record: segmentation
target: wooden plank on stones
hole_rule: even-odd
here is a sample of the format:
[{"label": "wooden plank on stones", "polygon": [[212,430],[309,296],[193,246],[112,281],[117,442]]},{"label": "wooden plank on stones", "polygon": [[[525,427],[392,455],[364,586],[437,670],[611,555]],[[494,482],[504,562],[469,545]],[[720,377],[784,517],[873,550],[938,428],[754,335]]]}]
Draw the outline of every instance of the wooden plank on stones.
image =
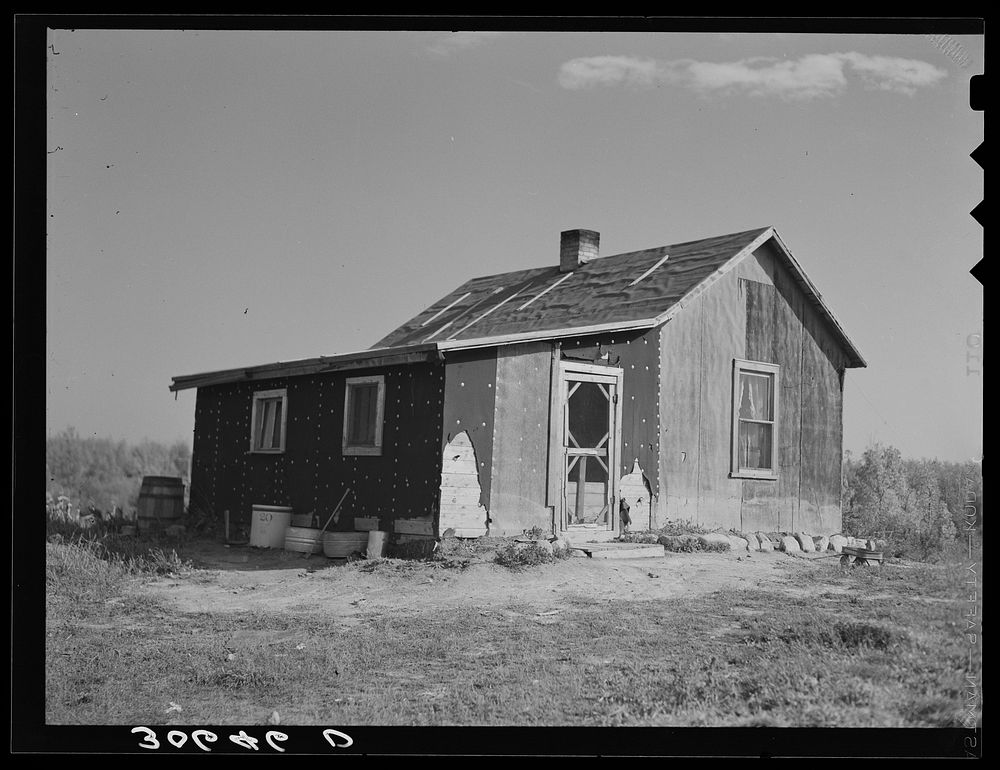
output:
[{"label": "wooden plank on stones", "polygon": [[394,532],[398,533],[430,536],[434,536],[434,530],[433,521],[426,519],[396,519],[393,523]]}]

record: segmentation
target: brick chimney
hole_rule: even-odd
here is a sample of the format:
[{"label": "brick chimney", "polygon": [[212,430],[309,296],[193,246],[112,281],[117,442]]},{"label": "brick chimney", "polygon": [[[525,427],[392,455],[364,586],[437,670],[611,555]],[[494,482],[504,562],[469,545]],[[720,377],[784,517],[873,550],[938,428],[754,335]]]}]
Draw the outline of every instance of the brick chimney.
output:
[{"label": "brick chimney", "polygon": [[576,229],[561,232],[560,257],[560,272],[569,272],[575,270],[583,264],[597,258],[599,254],[599,246],[600,234],[596,231]]}]

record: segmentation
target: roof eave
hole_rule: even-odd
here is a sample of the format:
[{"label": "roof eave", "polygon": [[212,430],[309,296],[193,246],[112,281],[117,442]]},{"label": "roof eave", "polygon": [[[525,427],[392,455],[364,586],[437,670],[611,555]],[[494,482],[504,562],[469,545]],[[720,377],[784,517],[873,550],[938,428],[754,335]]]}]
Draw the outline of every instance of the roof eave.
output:
[{"label": "roof eave", "polygon": [[444,351],[487,347],[580,336],[610,332],[640,330],[652,328],[662,323],[656,318],[622,321],[585,326],[567,327],[465,339],[449,340],[436,343],[439,350]]},{"label": "roof eave", "polygon": [[213,371],[173,377],[169,390],[173,392],[213,385],[269,379],[388,365],[401,365],[424,362],[436,359],[439,355],[437,348],[434,344],[411,345],[370,349],[356,352],[230,369]]}]

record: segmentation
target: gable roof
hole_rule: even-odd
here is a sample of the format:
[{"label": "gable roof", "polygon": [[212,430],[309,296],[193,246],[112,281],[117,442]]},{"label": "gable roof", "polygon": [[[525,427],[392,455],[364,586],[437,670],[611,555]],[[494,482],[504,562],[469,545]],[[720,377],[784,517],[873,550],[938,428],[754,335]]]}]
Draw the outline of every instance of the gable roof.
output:
[{"label": "gable roof", "polygon": [[428,342],[442,343],[607,324],[636,322],[658,317],[769,228],[765,228],[706,239],[594,259],[568,273],[560,272],[558,265],[480,277],[468,281],[383,338],[374,347]]},{"label": "gable roof", "polygon": [[560,272],[558,265],[479,277],[466,282],[381,339],[366,351],[174,377],[171,391],[229,382],[401,363],[434,360],[443,351],[604,332],[653,328],[667,321],[767,241],[773,239],[783,261],[809,301],[825,321],[844,350],[850,367],[865,367],[866,362],[773,228],[769,227],[595,259],[570,272]]},{"label": "gable roof", "polygon": [[664,322],[768,240],[774,239],[787,266],[807,297],[825,319],[844,348],[851,366],[866,366],[865,361],[823,301],[821,296],[772,228],[768,227],[595,259],[569,272],[561,272],[558,265],[479,277],[466,282],[378,341],[373,349],[419,344],[435,344],[442,350],[617,330],[651,328]]}]

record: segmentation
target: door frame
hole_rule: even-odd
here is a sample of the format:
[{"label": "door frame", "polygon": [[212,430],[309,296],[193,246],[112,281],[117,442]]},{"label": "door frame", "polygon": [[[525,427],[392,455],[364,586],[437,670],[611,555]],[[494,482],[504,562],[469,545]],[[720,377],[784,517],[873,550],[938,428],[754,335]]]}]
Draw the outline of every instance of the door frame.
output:
[{"label": "door frame", "polygon": [[[603,531],[614,530],[620,525],[617,507],[619,482],[621,473],[622,395],[624,372],[623,368],[566,360],[556,362],[552,387],[552,407],[550,411],[550,468],[558,474],[555,487],[558,491],[554,500],[554,525],[561,531]],[[608,454],[608,515],[605,525],[568,524],[566,498],[566,467],[565,426],[567,402],[567,382],[571,380],[594,381],[613,384],[612,407],[609,412],[612,423],[609,427]]]}]

